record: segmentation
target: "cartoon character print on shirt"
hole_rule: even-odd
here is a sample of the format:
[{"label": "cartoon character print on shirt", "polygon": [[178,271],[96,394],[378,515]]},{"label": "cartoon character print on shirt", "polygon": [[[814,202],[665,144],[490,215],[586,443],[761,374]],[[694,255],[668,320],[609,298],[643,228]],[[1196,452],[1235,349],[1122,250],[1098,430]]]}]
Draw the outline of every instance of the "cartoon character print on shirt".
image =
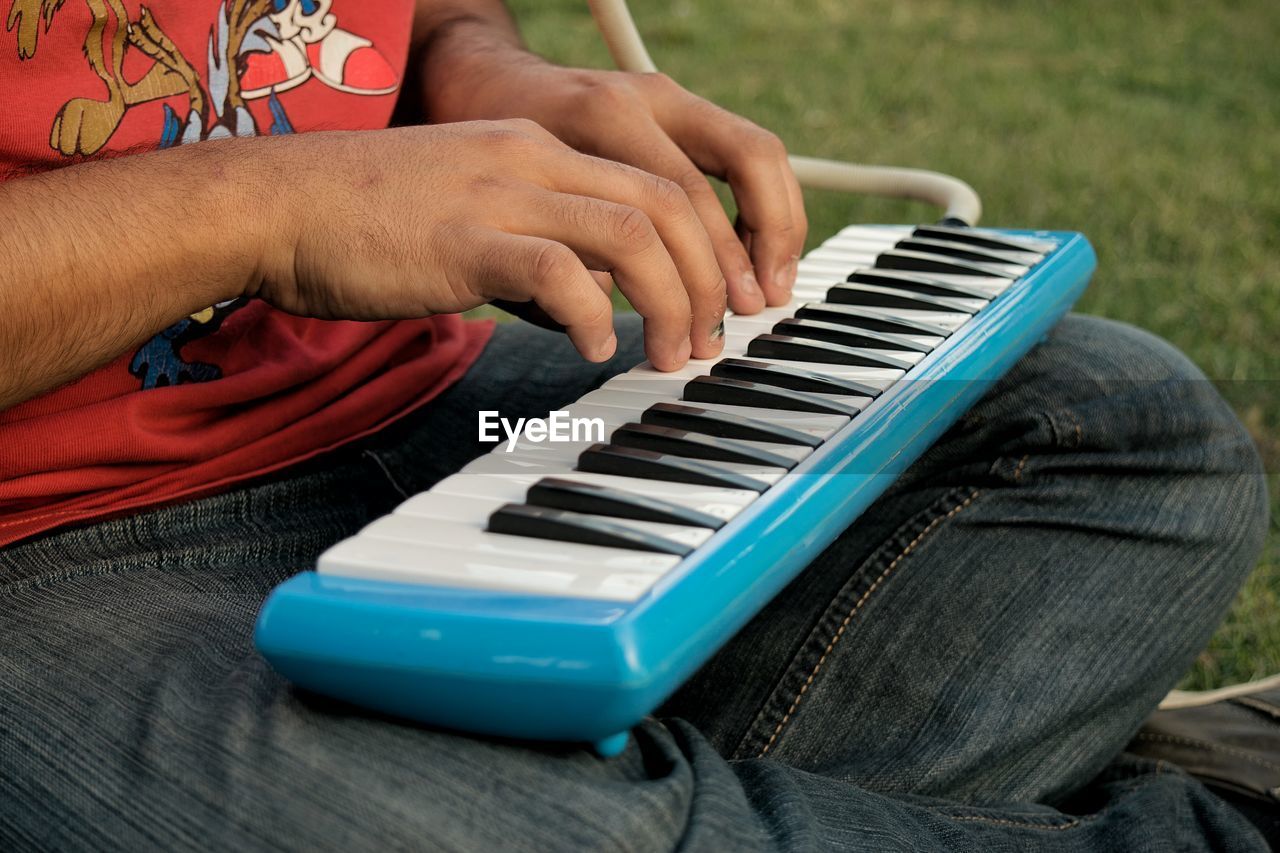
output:
[{"label": "cartoon character print on shirt", "polygon": [[[106,86],[107,98],[73,96],[56,112],[50,132],[50,147],[67,157],[95,155],[108,143],[132,106],[156,100],[186,95],[185,117],[165,103],[155,142],[162,148],[210,139],[261,134],[246,102],[266,97],[272,121],[266,132],[274,135],[294,132],[278,94],[315,80],[335,90],[358,95],[382,95],[396,91],[399,76],[369,40],[339,27],[332,0],[224,0],[218,5],[207,46],[205,79],[165,33],[162,24],[145,5],[132,18],[120,0],[70,0],[86,4],[92,20],[82,47],[88,66]],[[223,374],[217,365],[185,361],[180,350],[189,342],[212,334],[246,301],[238,298],[192,314],[147,341],[132,357],[129,368],[143,389],[218,379]],[[5,30],[16,33],[19,58],[26,60],[36,56],[40,29],[49,30],[57,13],[68,0],[11,0]],[[122,67],[128,52],[140,52],[152,63],[137,80],[127,80]]]}]

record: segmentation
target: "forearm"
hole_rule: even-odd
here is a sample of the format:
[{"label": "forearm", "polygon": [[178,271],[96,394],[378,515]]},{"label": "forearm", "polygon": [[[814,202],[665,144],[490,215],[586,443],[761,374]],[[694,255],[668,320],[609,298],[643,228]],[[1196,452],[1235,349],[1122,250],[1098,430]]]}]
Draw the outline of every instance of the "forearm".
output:
[{"label": "forearm", "polygon": [[0,411],[85,374],[133,348],[182,317],[254,289],[265,241],[271,237],[270,193],[255,199],[254,187],[270,186],[265,163],[246,154],[252,140],[231,140],[89,163],[0,183]]},{"label": "forearm", "polygon": [[414,50],[411,58],[420,84],[421,107],[426,116],[433,121],[455,120],[466,111],[464,101],[483,88],[482,82],[486,74],[515,62],[541,63],[541,59],[525,50],[515,23],[502,0],[419,0],[414,29]]}]

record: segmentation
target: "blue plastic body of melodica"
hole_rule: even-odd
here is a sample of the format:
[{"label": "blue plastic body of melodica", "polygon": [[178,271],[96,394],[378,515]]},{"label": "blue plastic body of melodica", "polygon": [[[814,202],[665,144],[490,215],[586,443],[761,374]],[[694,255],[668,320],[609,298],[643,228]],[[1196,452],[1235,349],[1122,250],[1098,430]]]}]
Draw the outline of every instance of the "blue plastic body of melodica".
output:
[{"label": "blue plastic body of melodica", "polygon": [[1057,248],[921,361],[908,379],[898,382],[642,596],[629,603],[352,579],[304,572],[277,586],[261,609],[254,639],[259,650],[281,674],[298,686],[386,713],[460,731],[526,739],[590,742],[607,755],[623,748],[627,730],[659,705],[806,566],[1062,317],[1086,287],[1097,260],[1085,237],[1071,232],[1005,231],[1058,242]]}]

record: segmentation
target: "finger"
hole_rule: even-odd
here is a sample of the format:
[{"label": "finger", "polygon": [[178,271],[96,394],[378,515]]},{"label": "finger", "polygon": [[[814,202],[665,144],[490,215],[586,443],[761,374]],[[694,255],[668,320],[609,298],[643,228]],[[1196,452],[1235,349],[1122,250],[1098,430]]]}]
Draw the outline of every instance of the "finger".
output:
[{"label": "finger", "polygon": [[[697,212],[685,192],[674,182],[622,163],[572,152],[562,152],[544,164],[546,185],[566,195],[583,198],[593,198],[641,212],[642,217],[632,223],[611,217],[615,239],[636,240],[646,236],[645,221],[651,225],[674,268],[685,295],[686,315],[684,320],[694,358],[713,358],[723,350],[723,319],[726,307],[726,284],[715,250]],[[624,281],[619,269],[613,268],[618,286],[640,311],[631,291],[641,287],[637,280]],[[616,208],[596,207],[595,212],[601,214],[618,213]]]},{"label": "finger", "polygon": [[738,237],[713,189],[701,171],[647,114],[631,123],[631,132],[612,136],[595,147],[598,153],[608,158],[626,163],[675,182],[685,193],[709,238],[718,264],[727,284],[729,306],[737,313],[752,314],[764,308],[765,300],[757,281],[751,259],[743,243]]},{"label": "finger", "polygon": [[737,203],[741,222],[752,235],[750,255],[769,304],[780,304],[788,299],[794,282],[794,264],[802,250],[807,226],[799,187],[787,161],[785,148],[778,138],[750,122],[676,87],[654,99],[655,115],[662,126],[700,169],[728,181]]},{"label": "finger", "polygon": [[[641,209],[596,198],[529,187],[527,199],[513,204],[503,224],[513,231],[556,241],[572,248],[588,267],[609,270],[621,291],[644,320],[646,353],[657,368],[670,371],[683,366],[692,352],[690,296],[658,231]],[[703,338],[710,338],[710,329],[700,329]]]},{"label": "finger", "polygon": [[617,345],[612,319],[612,304],[574,252],[566,246],[551,240],[510,234],[494,228],[475,231],[458,261],[469,288],[488,299],[517,303],[533,303],[553,321],[563,327],[579,353],[589,361],[602,362],[613,356]]},{"label": "finger", "polygon": [[805,243],[807,237],[808,223],[803,194],[800,184],[789,161],[785,161],[784,178],[787,184],[790,206],[793,217],[793,231],[796,238],[792,244],[792,253],[788,280],[793,288],[798,270],[798,262],[803,255]]},{"label": "finger", "polygon": [[729,152],[724,159],[709,167],[722,173],[734,196],[741,228],[750,235],[748,252],[769,305],[781,305],[789,301],[795,278],[795,262],[798,254],[795,223],[791,207],[791,194],[787,186],[786,172],[780,163],[773,159],[772,153]]},{"label": "finger", "polygon": [[608,272],[593,270],[589,270],[591,275],[606,296],[611,296],[614,286],[613,278]]}]

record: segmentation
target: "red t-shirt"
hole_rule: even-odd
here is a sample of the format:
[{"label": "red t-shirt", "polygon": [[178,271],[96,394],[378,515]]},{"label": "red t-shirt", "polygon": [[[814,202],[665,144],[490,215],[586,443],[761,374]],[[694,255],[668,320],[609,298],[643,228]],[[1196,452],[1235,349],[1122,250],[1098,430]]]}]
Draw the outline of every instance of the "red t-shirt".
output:
[{"label": "red t-shirt", "polygon": [[[60,526],[206,494],[305,459],[378,429],[437,395],[464,372],[479,354],[492,328],[450,315],[403,322],[333,322],[293,317],[258,301],[236,300],[186,317],[115,362],[62,388],[0,413],[0,546]],[[406,64],[413,0],[104,0],[0,0],[0,166],[0,180],[106,155],[223,137],[290,133],[318,129],[372,129],[386,127]]]}]

